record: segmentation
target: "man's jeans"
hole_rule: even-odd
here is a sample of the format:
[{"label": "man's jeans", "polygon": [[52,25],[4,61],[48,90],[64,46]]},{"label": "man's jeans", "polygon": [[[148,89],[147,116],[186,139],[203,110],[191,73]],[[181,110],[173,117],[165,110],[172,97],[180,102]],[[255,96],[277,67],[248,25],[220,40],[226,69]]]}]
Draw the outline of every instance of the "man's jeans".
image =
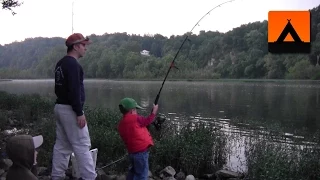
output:
[{"label": "man's jeans", "polygon": [[149,166],[148,157],[149,159],[149,154],[148,150],[146,151],[137,153],[129,154],[129,158],[131,165],[131,166],[129,169],[128,175],[127,176],[127,180],[147,180],[148,178]]},{"label": "man's jeans", "polygon": [[67,170],[70,157],[72,152],[74,152],[78,165],[80,173],[81,178],[84,180],[93,180],[97,177],[94,167],[94,165],[91,153],[90,154],[91,142],[87,125],[81,129],[78,127],[76,115],[71,106],[67,105],[56,104],[54,110],[55,117],[56,121],[56,141],[53,149],[52,170],[52,180],[59,180],[65,178],[65,171]]}]

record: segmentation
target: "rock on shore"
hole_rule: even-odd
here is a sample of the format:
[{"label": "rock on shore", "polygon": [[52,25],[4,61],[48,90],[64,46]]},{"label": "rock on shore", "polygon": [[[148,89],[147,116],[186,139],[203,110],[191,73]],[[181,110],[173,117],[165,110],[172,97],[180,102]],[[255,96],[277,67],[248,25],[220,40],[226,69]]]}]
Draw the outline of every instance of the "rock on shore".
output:
[{"label": "rock on shore", "polygon": [[[149,180],[197,180],[201,179],[216,180],[228,180],[243,179],[243,175],[235,172],[225,170],[221,170],[214,172],[216,173],[209,174],[205,174],[202,176],[197,178],[195,177],[191,174],[186,175],[184,172],[176,172],[176,171],[173,167],[169,166],[168,166],[158,172],[154,172],[156,173],[154,175],[150,170],[149,173]],[[126,175],[124,174],[111,174],[107,172],[106,173],[103,169],[99,169],[97,172],[98,176],[97,176],[96,180],[126,180]],[[0,180],[5,180],[6,178],[6,173],[9,168],[12,164],[12,161],[9,159],[1,159],[0,162]],[[38,167],[38,176],[39,180],[50,180],[50,170],[45,167]],[[65,180],[70,180],[75,179],[72,175],[72,167],[70,166],[66,173],[66,176]]]}]

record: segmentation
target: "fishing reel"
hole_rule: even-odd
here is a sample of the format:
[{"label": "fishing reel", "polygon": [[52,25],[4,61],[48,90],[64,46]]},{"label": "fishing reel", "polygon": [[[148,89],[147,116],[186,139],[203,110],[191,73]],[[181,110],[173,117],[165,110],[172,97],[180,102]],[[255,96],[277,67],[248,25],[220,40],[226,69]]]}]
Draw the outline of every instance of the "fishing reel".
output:
[{"label": "fishing reel", "polygon": [[161,115],[156,117],[152,124],[153,124],[156,130],[161,130],[161,128],[162,124],[166,121],[166,117],[162,114]]}]

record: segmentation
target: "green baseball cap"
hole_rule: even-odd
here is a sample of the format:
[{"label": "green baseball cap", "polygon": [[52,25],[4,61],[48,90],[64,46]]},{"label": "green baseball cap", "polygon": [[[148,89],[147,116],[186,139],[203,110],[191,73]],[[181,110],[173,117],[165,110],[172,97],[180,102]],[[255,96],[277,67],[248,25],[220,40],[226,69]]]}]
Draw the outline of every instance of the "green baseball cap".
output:
[{"label": "green baseball cap", "polygon": [[131,98],[124,98],[120,101],[120,105],[122,105],[125,110],[128,110],[136,108],[137,109],[144,109],[140,106],[139,106],[135,100]]}]

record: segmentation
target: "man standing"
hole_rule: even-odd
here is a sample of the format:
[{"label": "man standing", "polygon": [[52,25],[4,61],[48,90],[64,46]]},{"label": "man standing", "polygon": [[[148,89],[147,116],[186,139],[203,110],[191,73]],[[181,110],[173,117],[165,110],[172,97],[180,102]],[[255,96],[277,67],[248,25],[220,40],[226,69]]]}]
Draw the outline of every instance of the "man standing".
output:
[{"label": "man standing", "polygon": [[67,169],[71,153],[74,152],[79,168],[81,178],[84,180],[93,180],[97,177],[94,167],[94,163],[90,151],[91,143],[86,120],[83,110],[83,106],[85,101],[85,96],[83,80],[83,69],[77,60],[85,55],[87,45],[91,43],[88,38],[79,33],[75,33],[68,37],[65,43],[67,47],[67,55],[57,62],[55,69],[55,93],[57,97],[54,112],[56,120],[56,141],[53,149],[52,170],[52,180],[59,180],[65,178],[65,172]]}]

